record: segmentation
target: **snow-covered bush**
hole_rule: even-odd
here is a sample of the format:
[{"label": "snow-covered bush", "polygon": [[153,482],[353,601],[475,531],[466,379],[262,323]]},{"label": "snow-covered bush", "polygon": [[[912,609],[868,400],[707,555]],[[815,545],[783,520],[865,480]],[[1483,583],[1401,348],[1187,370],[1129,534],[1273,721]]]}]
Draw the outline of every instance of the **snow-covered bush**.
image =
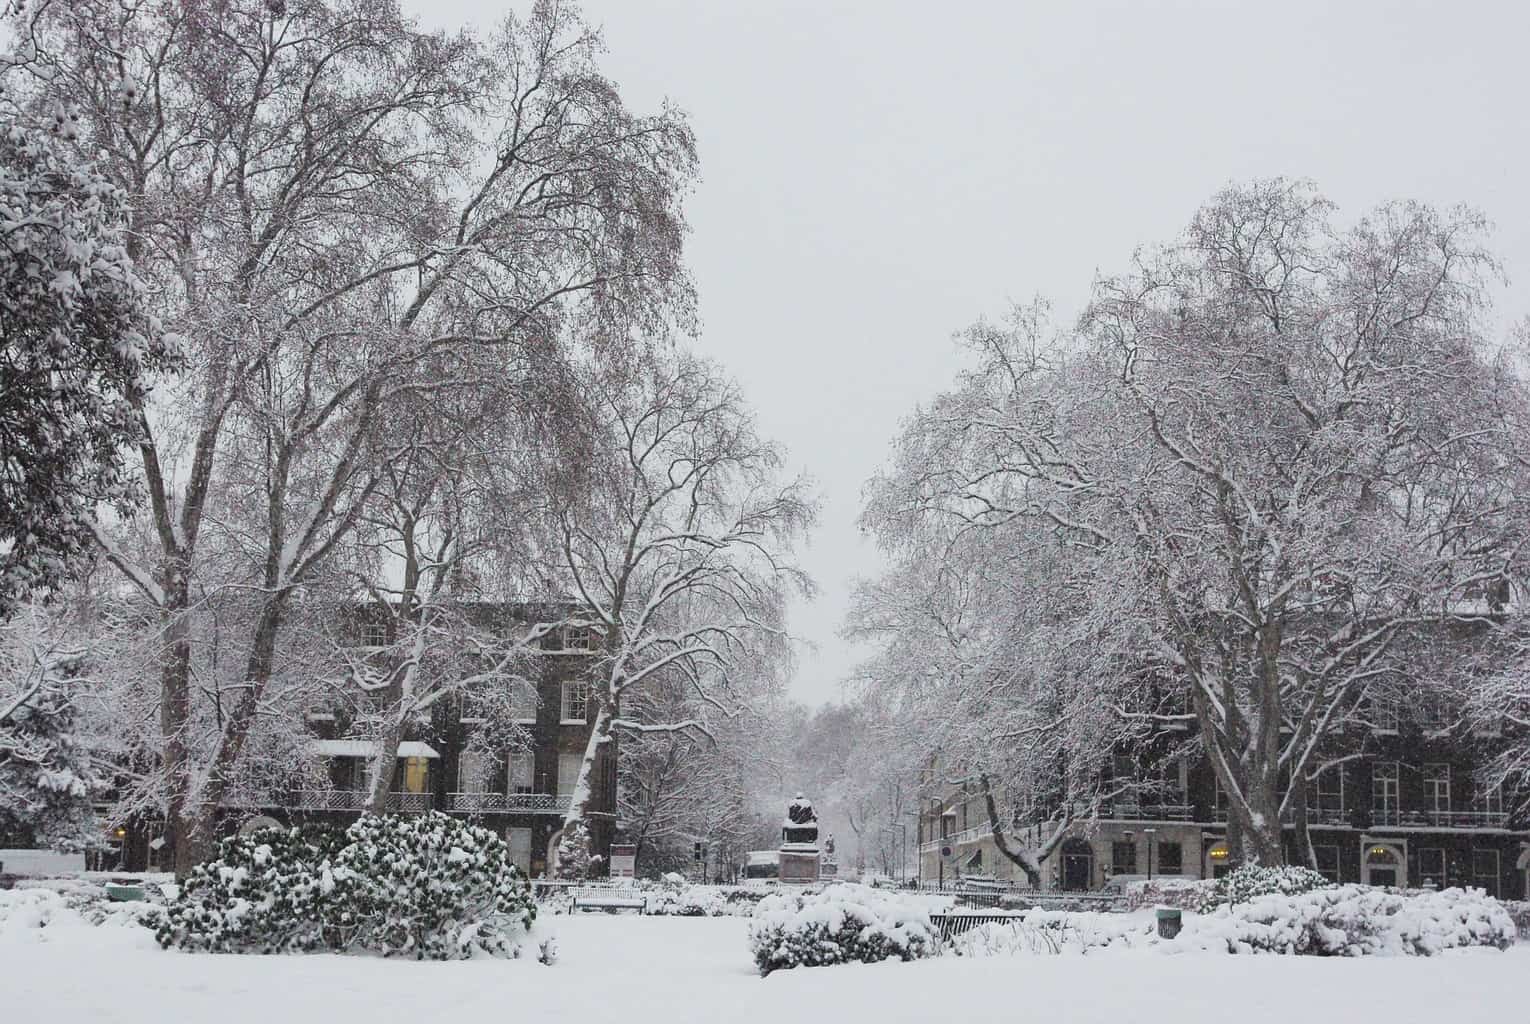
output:
[{"label": "snow-covered bush", "polygon": [[1257,865],[1243,865],[1214,881],[1209,887],[1201,890],[1202,900],[1199,908],[1207,911],[1224,904],[1241,904],[1265,895],[1294,895],[1334,886],[1325,876],[1308,868],[1297,866],[1266,867]]},{"label": "snow-covered bush", "polygon": [[345,925],[356,925],[359,946],[387,954],[408,954],[417,958],[451,959],[480,954],[514,956],[536,913],[527,882],[509,859],[507,845],[491,832],[437,811],[423,816],[364,816],[346,831],[347,843],[334,860],[344,898]]},{"label": "snow-covered bush", "polygon": [[265,830],[223,841],[217,858],[195,868],[157,933],[162,945],[219,952],[367,951],[441,960],[481,955],[515,956],[536,914],[527,883],[509,860],[505,843],[491,832],[437,812],[422,816],[363,816],[341,835],[308,830]]},{"label": "snow-covered bush", "polygon": [[894,957],[907,961],[935,955],[939,937],[922,907],[888,892],[854,884],[835,884],[816,894],[799,895],[784,893],[769,896],[757,905],[748,938],[760,974],[791,967],[829,965],[850,962],[877,962]]},{"label": "snow-covered bush", "polygon": [[156,936],[163,946],[210,952],[292,952],[344,946],[343,936],[326,936],[324,929],[345,923],[332,862],[344,843],[344,835],[336,830],[311,827],[291,830],[265,829],[222,840],[216,857],[193,868],[160,924]]},{"label": "snow-covered bush", "polygon": [[1247,902],[1224,905],[1212,913],[1190,920],[1175,942],[1180,948],[1221,949],[1233,953],[1265,952],[1332,956],[1387,955],[1430,955],[1452,947],[1483,946],[1505,949],[1515,941],[1516,925],[1502,905],[1479,889],[1452,889],[1408,895],[1357,885],[1343,885],[1291,895],[1264,894]]},{"label": "snow-covered bush", "polygon": [[687,887],[678,891],[668,887],[647,895],[646,914],[657,916],[714,917],[719,916],[729,916],[731,912],[727,900],[713,887]]}]

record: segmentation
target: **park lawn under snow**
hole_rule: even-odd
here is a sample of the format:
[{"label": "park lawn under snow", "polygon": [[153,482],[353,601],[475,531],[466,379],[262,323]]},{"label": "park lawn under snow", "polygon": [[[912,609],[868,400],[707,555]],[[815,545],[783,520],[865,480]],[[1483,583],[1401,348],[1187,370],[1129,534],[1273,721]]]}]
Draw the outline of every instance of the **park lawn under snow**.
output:
[{"label": "park lawn under snow", "polygon": [[105,1020],[131,1024],[196,1021],[236,1024],[313,1024],[496,1020],[622,1021],[635,1024],[699,1021],[762,1024],[1039,1019],[1071,1024],[1212,1020],[1246,1024],[1374,1020],[1403,1024],[1475,1019],[1509,1021],[1525,1019],[1530,948],[1455,951],[1431,958],[1384,957],[1358,959],[1210,954],[1162,955],[1151,951],[937,960],[785,970],[762,979],[755,973],[746,944],[747,919],[601,916],[545,917],[538,930],[557,934],[558,963],[483,960],[440,963],[326,955],[276,957],[188,954],[158,950],[146,929],[59,924],[27,934],[0,934],[0,1019],[54,1023]]}]

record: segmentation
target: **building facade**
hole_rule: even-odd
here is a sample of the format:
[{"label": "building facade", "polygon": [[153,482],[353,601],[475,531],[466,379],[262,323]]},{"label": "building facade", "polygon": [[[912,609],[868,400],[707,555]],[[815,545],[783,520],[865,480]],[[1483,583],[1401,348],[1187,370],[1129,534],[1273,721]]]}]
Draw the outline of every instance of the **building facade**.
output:
[{"label": "building facade", "polygon": [[[1525,899],[1530,892],[1530,824],[1499,789],[1486,789],[1475,782],[1473,754],[1487,736],[1464,743],[1437,721],[1375,715],[1375,726],[1347,731],[1336,762],[1307,787],[1308,827],[1318,870],[1334,881],[1405,887],[1476,886],[1504,899]],[[1081,818],[1042,866],[1045,889],[1099,890],[1112,881],[1165,877],[1211,878],[1228,869],[1226,801],[1205,758],[1172,756],[1173,747],[1190,748],[1187,735],[1151,761],[1159,767],[1145,771],[1147,759],[1121,753],[1108,770],[1113,778],[1143,780],[1142,795],[1079,810]],[[993,840],[984,795],[974,782],[932,787],[922,805],[919,824],[921,879],[928,883],[975,875],[1026,883],[1025,874],[999,851]],[[1022,816],[1005,829],[1017,840],[1037,849],[1050,838],[1049,825]],[[1288,858],[1295,859],[1296,827],[1288,815],[1285,831]]]},{"label": "building facade", "polygon": [[[398,750],[388,810],[413,815],[435,810],[463,817],[505,838],[513,861],[532,878],[548,873],[593,726],[589,687],[599,637],[586,627],[546,626],[569,617],[569,608],[530,604],[481,606],[470,610],[474,624],[504,639],[541,632],[522,678],[456,694],[432,704],[428,715],[407,725]],[[367,700],[337,700],[307,709],[307,769],[267,786],[245,787],[225,801],[219,827],[223,834],[264,825],[290,826],[309,823],[342,826],[357,818],[368,802],[371,765],[380,710],[398,696],[383,689]],[[618,741],[614,737],[600,748],[594,767],[589,817],[593,852],[607,865],[616,834]],[[386,615],[368,615],[363,608],[345,628],[359,656],[384,661],[393,656]],[[127,871],[148,868],[155,858],[149,827],[122,832],[119,862]]]}]

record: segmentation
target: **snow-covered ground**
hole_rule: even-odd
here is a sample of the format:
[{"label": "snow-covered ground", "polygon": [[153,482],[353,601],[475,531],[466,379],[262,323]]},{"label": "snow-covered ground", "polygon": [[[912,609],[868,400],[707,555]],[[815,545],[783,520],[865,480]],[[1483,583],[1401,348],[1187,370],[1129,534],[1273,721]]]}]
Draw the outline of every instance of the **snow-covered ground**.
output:
[{"label": "snow-covered ground", "polygon": [[1067,956],[954,959],[787,970],[762,979],[755,973],[745,942],[748,921],[735,918],[648,918],[602,915],[547,918],[542,925],[558,937],[559,959],[551,968],[529,961],[418,962],[324,955],[280,957],[193,955],[160,951],[145,930],[60,923],[28,934],[0,929],[0,1019],[57,1023],[106,1020],[128,1024],[197,1021],[237,1024],[526,1020],[784,1024],[1039,1019],[1073,1024],[1210,1020],[1318,1024],[1371,1019],[1406,1024],[1459,1020],[1524,1020],[1530,948],[1464,951],[1429,958],[1383,957],[1349,960],[1273,956],[1163,955],[1144,951]]}]

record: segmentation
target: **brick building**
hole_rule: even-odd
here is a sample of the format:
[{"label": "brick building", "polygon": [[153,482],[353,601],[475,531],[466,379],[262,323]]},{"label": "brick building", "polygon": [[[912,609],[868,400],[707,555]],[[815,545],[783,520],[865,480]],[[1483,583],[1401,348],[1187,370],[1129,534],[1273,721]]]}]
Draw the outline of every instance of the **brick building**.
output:
[{"label": "brick building", "polygon": [[[483,604],[466,610],[474,626],[502,638],[528,639],[534,630],[543,630],[524,683],[497,683],[510,689],[508,703],[503,694],[465,693],[432,705],[428,720],[409,724],[399,748],[388,810],[404,814],[440,810],[483,825],[506,839],[513,861],[534,878],[547,872],[592,726],[593,711],[587,699],[595,636],[587,627],[545,626],[569,618],[572,608],[543,604]],[[220,829],[224,834],[259,824],[347,824],[365,807],[375,740],[362,739],[370,730],[368,702],[338,701],[308,709],[305,718],[310,733],[307,771],[271,786],[242,791],[225,802]],[[616,828],[616,739],[610,740],[596,757],[590,817],[593,852],[607,859]],[[349,614],[345,632],[354,647],[386,659],[391,649],[386,615],[371,615],[363,608]],[[152,827],[121,836],[123,868],[140,870],[154,856],[145,841]],[[491,729],[485,710],[492,696],[497,707],[509,706],[512,723],[496,722],[486,743],[469,744],[476,731]],[[391,698],[383,690],[374,697],[379,706]]]},{"label": "brick building", "polygon": [[[1319,871],[1336,881],[1407,887],[1473,885],[1506,899],[1525,899],[1530,892],[1530,823],[1500,791],[1476,785],[1474,753],[1494,738],[1448,729],[1439,709],[1426,708],[1408,715],[1378,709],[1370,726],[1352,728],[1340,737],[1333,760],[1352,754],[1307,786],[1308,825]],[[1141,796],[1105,803],[1091,819],[1070,826],[1070,834],[1042,866],[1046,889],[1097,890],[1111,880],[1166,876],[1213,877],[1227,868],[1226,804],[1209,763],[1199,756],[1175,756],[1191,749],[1189,730],[1166,738],[1147,756],[1119,754],[1107,770],[1112,777],[1147,782]],[[920,808],[920,876],[926,881],[982,874],[1025,883],[1024,873],[1000,853],[992,840],[984,798],[975,782],[930,787]],[[1037,847],[1050,836],[1041,816],[1013,821],[1015,838]],[[1289,857],[1294,849],[1296,828],[1288,815],[1285,831]]]}]

